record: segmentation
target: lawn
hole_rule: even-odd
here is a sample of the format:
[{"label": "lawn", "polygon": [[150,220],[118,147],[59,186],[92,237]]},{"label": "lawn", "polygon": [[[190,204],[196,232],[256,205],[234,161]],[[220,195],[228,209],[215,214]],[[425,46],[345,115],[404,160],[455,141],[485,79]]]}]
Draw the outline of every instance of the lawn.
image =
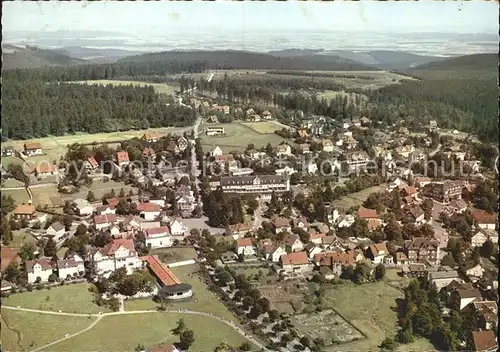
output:
[{"label": "lawn", "polygon": [[261,134],[274,134],[274,131],[282,129],[278,126],[278,125],[272,122],[264,121],[260,121],[262,122],[245,122],[241,124],[245,126],[246,126]]},{"label": "lawn", "polygon": [[24,163],[23,160],[16,156],[12,156],[8,157],[2,157],[1,159],[2,165],[6,168],[10,165],[12,164],[17,165],[21,165]]},{"label": "lawn", "polygon": [[197,258],[197,254],[194,248],[190,247],[178,247],[180,248],[173,247],[175,248],[155,249],[151,251],[151,255],[158,255],[158,256],[162,262],[168,264]]},{"label": "lawn", "polygon": [[92,285],[85,283],[70,284],[54,287],[50,290],[43,290],[13,294],[2,300],[2,304],[12,306],[20,306],[24,308],[55,311],[59,310],[70,313],[88,313],[109,312],[110,310],[104,307],[100,307],[93,303],[93,296],[87,289]]},{"label": "lawn", "polygon": [[[238,321],[234,315],[227,309],[214,293],[208,290],[204,282],[194,273],[199,270],[198,264],[184,266],[171,268],[175,275],[183,282],[192,285],[194,295],[189,301],[172,303],[170,310],[171,309],[184,309],[209,313],[236,322]],[[155,309],[158,305],[149,299],[139,299],[135,300],[125,301],[125,311]]]},{"label": "lawn", "polygon": [[114,85],[118,86],[122,85],[145,86],[152,86],[157,94],[162,94],[175,95],[177,91],[181,88],[175,83],[164,84],[166,83],[153,83],[136,81],[116,80],[87,80],[89,81],[67,82],[70,83],[77,83],[93,85],[93,84],[110,85]]},{"label": "lawn", "polygon": [[[20,187],[24,188],[24,183],[15,179],[14,179],[10,178],[12,179],[8,179],[2,182],[2,188],[18,188]],[[3,162],[3,159],[2,160]]]},{"label": "lawn", "polygon": [[27,243],[31,243],[35,245],[37,241],[33,236],[26,231],[26,229],[22,229],[22,230],[13,231],[13,240],[9,243],[9,247],[16,248],[20,248],[23,244]]},{"label": "lawn", "polygon": [[225,324],[209,317],[174,313],[146,313],[144,314],[136,314],[104,317],[94,328],[80,335],[50,347],[50,351],[105,351],[112,352],[133,351],[140,344],[148,347],[162,343],[179,343],[179,338],[171,333],[171,330],[177,326],[177,322],[180,318],[184,319],[187,328],[193,329],[195,341],[189,351],[211,351],[222,342],[226,342],[230,346],[238,347],[247,340]]},{"label": "lawn", "polygon": [[14,200],[16,205],[22,204],[23,203],[27,204],[29,200],[29,197],[27,191],[23,189],[19,189],[21,190],[3,190],[1,191],[2,195],[8,196],[9,194]]},{"label": "lawn", "polygon": [[118,182],[111,180],[104,182],[100,179],[94,179],[90,187],[82,186],[78,192],[71,195],[71,199],[80,198],[86,199],[88,194],[89,190],[93,190],[92,191],[97,200],[101,199],[105,194],[109,193],[114,189],[116,196],[118,196],[122,187],[127,195],[132,188],[135,194],[137,194],[137,188],[132,187],[129,185],[125,185],[124,182]]},{"label": "lawn", "polygon": [[[62,338],[67,334],[75,333],[88,327],[95,318],[64,316],[48,315],[44,314],[2,309],[2,327],[1,331],[2,347],[7,351],[16,351],[31,350],[56,340]],[[19,343],[15,336],[16,332],[19,332]]]},{"label": "lawn", "polygon": [[427,340],[423,338],[415,338],[414,342],[409,344],[404,345],[404,344],[398,346],[396,350],[398,352],[421,352],[423,351],[428,352],[432,352],[436,351],[436,348]]},{"label": "lawn", "polygon": [[[217,145],[222,148],[224,153],[228,153],[234,150],[237,151],[243,151],[247,148],[248,144],[253,144],[257,148],[264,147],[269,143],[276,146],[285,140],[281,137],[273,133],[260,133],[252,128],[241,123],[233,123],[229,124],[217,124],[217,125],[225,128],[226,134],[221,136],[206,136],[204,131],[208,125],[202,125],[200,129],[201,142],[205,151],[209,151]],[[277,126],[273,129],[279,129]]]},{"label": "lawn", "polygon": [[241,267],[233,268],[237,275],[243,274],[251,281],[256,281],[256,275],[259,275],[261,277],[257,280],[261,284],[270,284],[275,282],[278,280],[278,276],[268,267],[259,267],[245,266],[247,267],[239,266]]},{"label": "lawn", "polygon": [[334,309],[346,319],[350,323],[366,335],[368,338],[361,341],[354,342],[336,346],[337,350],[368,350],[375,349],[386,336],[391,336],[395,334],[397,325],[397,313],[392,308],[397,306],[396,299],[403,298],[403,293],[392,287],[382,282],[378,282],[359,285],[351,284],[336,286],[332,289],[326,291],[325,302],[329,307]]},{"label": "lawn", "polygon": [[334,201],[332,205],[336,208],[344,211],[352,207],[360,206],[368,197],[372,193],[378,192],[385,187],[385,183],[381,185],[367,188],[358,192],[352,193],[345,196],[339,199]]}]

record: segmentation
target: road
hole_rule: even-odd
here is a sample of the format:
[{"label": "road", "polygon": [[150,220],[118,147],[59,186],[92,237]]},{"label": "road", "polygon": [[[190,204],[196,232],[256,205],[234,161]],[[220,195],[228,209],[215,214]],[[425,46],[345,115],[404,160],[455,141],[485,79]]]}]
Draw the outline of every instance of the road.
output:
[{"label": "road", "polygon": [[255,209],[254,214],[254,218],[253,229],[254,231],[261,227],[263,221],[262,214],[262,209],[260,203],[257,209]]},{"label": "road", "polygon": [[[68,316],[87,317],[98,317],[90,326],[85,329],[73,334],[32,350],[29,352],[36,352],[81,334],[91,329],[104,317],[108,316],[132,314],[153,314],[164,313],[160,311],[154,310],[126,311],[98,314],[85,314],[77,313],[57,312],[16,307],[2,305],[2,309],[16,310],[43,314]],[[205,316],[219,321],[229,326],[234,330],[247,339],[260,349],[265,349],[265,346],[258,341],[248,336],[244,331],[231,321],[218,317],[208,313],[195,311],[185,310],[181,311],[177,310],[167,310],[163,312],[169,313],[185,314]]]}]

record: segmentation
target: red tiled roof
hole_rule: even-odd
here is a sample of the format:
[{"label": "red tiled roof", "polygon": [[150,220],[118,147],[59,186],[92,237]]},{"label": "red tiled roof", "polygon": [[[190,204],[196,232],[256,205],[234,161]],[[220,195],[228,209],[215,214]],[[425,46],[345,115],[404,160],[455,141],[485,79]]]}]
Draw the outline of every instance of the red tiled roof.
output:
[{"label": "red tiled roof", "polygon": [[412,195],[416,193],[417,193],[417,189],[415,187],[411,186],[408,186],[404,188],[404,189],[408,195]]},{"label": "red tiled roof", "polygon": [[148,349],[149,352],[171,352],[178,351],[178,349],[176,349],[174,345],[165,343],[163,344],[161,344],[153,346]]},{"label": "red tiled roof", "polygon": [[36,210],[34,206],[29,204],[23,204],[18,206],[17,206],[15,210],[14,209],[14,214],[25,215],[32,215],[36,213]]},{"label": "red tiled roof", "polygon": [[252,229],[252,224],[248,223],[237,223],[239,224],[229,225],[229,229],[233,232],[246,231],[248,231]]},{"label": "red tiled roof", "polygon": [[472,332],[472,336],[474,344],[475,351],[484,351],[496,348],[497,344],[496,337],[494,332],[490,330],[486,330],[482,331],[474,331]]},{"label": "red tiled roof", "polygon": [[161,226],[161,227],[146,229],[144,232],[145,236],[147,237],[151,237],[155,235],[162,234],[166,233],[168,235],[170,234],[169,227],[167,226]]},{"label": "red tiled roof", "polygon": [[96,224],[115,223],[117,222],[117,216],[114,214],[105,214],[103,215],[98,215],[94,216],[94,223]]},{"label": "red tiled roof", "polygon": [[276,227],[286,227],[290,226],[290,221],[286,218],[280,217],[273,219],[273,225]]},{"label": "red tiled roof", "polygon": [[382,251],[384,255],[388,254],[388,251],[385,243],[380,243],[378,244],[374,244],[369,247],[369,249],[373,255],[377,255]]},{"label": "red tiled roof", "polygon": [[259,241],[259,247],[261,250],[265,248],[267,246],[271,246],[273,245],[273,241],[271,239],[267,238],[268,239],[263,239]]},{"label": "red tiled roof", "polygon": [[1,272],[4,272],[10,263],[17,261],[19,257],[19,253],[18,249],[15,249],[2,246],[1,249]]},{"label": "red tiled roof", "polygon": [[148,256],[140,258],[145,261],[146,261],[149,268],[161,282],[165,286],[171,286],[180,284],[181,282],[169,268],[165,265],[161,263],[157,256]]},{"label": "red tiled roof", "polygon": [[283,239],[282,242],[284,245],[292,246],[297,240],[298,239],[300,239],[298,235],[294,234],[286,234]]},{"label": "red tiled roof", "polygon": [[159,137],[158,133],[154,132],[147,132],[144,134],[144,138],[148,140],[155,139],[159,139]]},{"label": "red tiled roof", "polygon": [[237,246],[240,247],[253,246],[251,238],[242,238],[237,240]]},{"label": "red tiled roof", "polygon": [[124,151],[121,151],[116,153],[117,160],[118,162],[125,161],[129,161],[129,157],[128,152]]},{"label": "red tiled roof", "polygon": [[345,252],[335,251],[333,252],[319,253],[314,256],[314,260],[322,266],[329,266],[333,264],[340,264],[351,265],[355,264],[354,252]]},{"label": "red tiled roof", "polygon": [[40,163],[42,164],[37,165],[35,169],[37,173],[46,173],[55,172],[57,169],[57,167],[58,166],[45,163]]},{"label": "red tiled roof", "polygon": [[139,203],[137,206],[137,210],[141,212],[159,212],[161,211],[161,207],[155,203]]},{"label": "red tiled roof", "polygon": [[98,167],[98,164],[95,158],[94,157],[90,157],[87,159],[88,161],[91,165],[91,166],[95,168],[96,167]]},{"label": "red tiled roof", "polygon": [[135,248],[134,241],[131,239],[121,238],[119,239],[115,239],[104,247],[103,252],[105,254],[109,256],[112,255],[122,246],[132,252],[135,252]]},{"label": "red tiled roof", "polygon": [[26,150],[41,149],[42,148],[40,143],[38,142],[33,142],[29,143],[25,143],[24,145],[25,149]]},{"label": "red tiled roof", "polygon": [[379,219],[369,219],[367,222],[367,227],[370,231],[374,230],[380,226],[380,222]]},{"label": "red tiled roof", "polygon": [[301,265],[308,264],[309,262],[306,252],[302,251],[303,252],[295,252],[284,255],[281,256],[281,261],[283,265]]},{"label": "red tiled roof", "polygon": [[368,209],[363,207],[360,207],[358,210],[358,217],[362,219],[377,218],[377,214],[376,210],[372,209]]},{"label": "red tiled roof", "polygon": [[143,158],[144,157],[147,157],[155,155],[155,153],[153,149],[149,147],[145,147],[142,153]]},{"label": "red tiled roof", "polygon": [[106,199],[106,201],[108,204],[108,205],[116,207],[119,203],[119,199],[115,197],[116,198],[110,198]]},{"label": "red tiled roof", "polygon": [[311,241],[317,239],[321,239],[326,235],[322,233],[316,233],[314,234],[309,234],[309,241]]},{"label": "red tiled roof", "polygon": [[479,224],[496,224],[496,222],[497,218],[496,213],[489,213],[485,211],[480,210],[478,211],[472,211],[471,213],[475,221]]}]

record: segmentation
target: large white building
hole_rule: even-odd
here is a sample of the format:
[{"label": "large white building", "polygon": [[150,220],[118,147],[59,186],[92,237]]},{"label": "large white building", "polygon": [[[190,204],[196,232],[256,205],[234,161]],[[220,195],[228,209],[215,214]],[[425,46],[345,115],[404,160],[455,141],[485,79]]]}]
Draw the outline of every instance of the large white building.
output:
[{"label": "large white building", "polygon": [[145,240],[147,246],[153,248],[160,248],[171,247],[173,243],[170,234],[170,230],[166,225],[161,227],[153,228],[144,230]]},{"label": "large white building", "polygon": [[244,193],[257,194],[283,193],[290,190],[290,183],[288,177],[276,175],[253,175],[251,176],[224,176],[220,177],[220,185],[223,191],[227,193]]},{"label": "large white building", "polygon": [[139,258],[135,249],[134,243],[132,239],[115,239],[103,248],[96,249],[90,252],[89,256],[89,260],[96,274],[100,276],[102,275],[106,276],[114,271],[123,267],[127,268],[127,274],[131,274],[136,269],[142,268],[142,262]]},{"label": "large white building", "polygon": [[57,260],[58,275],[59,279],[63,280],[65,279],[79,277],[83,276],[85,272],[84,261],[79,255],[75,254],[63,260]]},{"label": "large white building", "polygon": [[154,221],[159,216],[161,212],[161,208],[158,204],[152,203],[140,203],[137,205],[137,209],[140,213],[139,215],[147,221]]},{"label": "large white building", "polygon": [[25,265],[28,278],[28,283],[32,284],[37,282],[47,282],[50,276],[53,272],[53,265],[49,258],[42,258],[34,260],[26,261]]}]

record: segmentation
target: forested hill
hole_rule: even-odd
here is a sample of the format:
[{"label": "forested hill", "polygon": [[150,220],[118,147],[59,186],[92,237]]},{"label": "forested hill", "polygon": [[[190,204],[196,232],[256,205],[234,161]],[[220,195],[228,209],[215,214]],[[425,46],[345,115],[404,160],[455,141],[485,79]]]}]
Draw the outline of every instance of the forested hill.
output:
[{"label": "forested hill", "polygon": [[19,68],[34,68],[58,66],[65,66],[82,64],[86,63],[85,60],[74,58],[56,51],[31,47],[22,48],[6,44],[2,46],[2,69],[5,70]]},{"label": "forested hill", "polygon": [[472,54],[474,55],[469,55],[432,62],[417,66],[411,71],[426,71],[430,70],[453,71],[459,72],[462,71],[498,71],[498,54]]},{"label": "forested hill", "polygon": [[204,62],[208,69],[261,69],[284,70],[326,70],[339,71],[362,70],[377,70],[376,68],[361,64],[354,61],[336,56],[318,55],[306,55],[288,56],[284,57],[277,55],[276,56],[268,54],[252,52],[227,50],[228,51],[172,51],[139,55],[129,57],[119,60],[119,63],[132,62],[147,62],[170,61],[191,62],[193,61]]}]

